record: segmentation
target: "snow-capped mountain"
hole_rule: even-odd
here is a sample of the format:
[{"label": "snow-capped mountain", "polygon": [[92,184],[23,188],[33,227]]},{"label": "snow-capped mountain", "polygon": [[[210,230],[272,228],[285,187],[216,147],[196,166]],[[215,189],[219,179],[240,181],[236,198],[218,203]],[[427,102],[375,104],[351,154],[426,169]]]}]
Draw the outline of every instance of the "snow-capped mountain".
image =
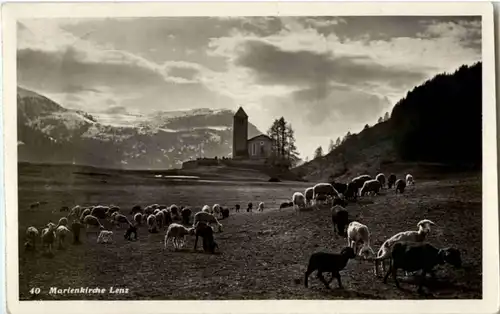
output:
[{"label": "snow-capped mountain", "polygon": [[[201,156],[208,157],[221,156],[229,156],[232,150],[232,121],[234,112],[230,110],[213,110],[205,108],[184,111],[160,112],[149,115],[133,115],[125,113],[103,114],[91,114],[78,110],[70,110],[37,93],[18,87],[17,99],[18,113],[18,160],[41,163],[71,163],[104,167],[131,169],[162,169],[180,167],[183,161]],[[262,133],[249,122],[249,137]]]}]

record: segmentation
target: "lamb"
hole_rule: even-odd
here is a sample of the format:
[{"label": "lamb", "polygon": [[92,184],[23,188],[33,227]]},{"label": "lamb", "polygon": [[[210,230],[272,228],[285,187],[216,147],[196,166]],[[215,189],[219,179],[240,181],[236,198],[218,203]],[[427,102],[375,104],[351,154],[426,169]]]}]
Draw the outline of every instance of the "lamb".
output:
[{"label": "lamb", "polygon": [[42,247],[43,247],[47,246],[48,253],[52,255],[52,248],[55,238],[56,240],[55,228],[56,230],[56,225],[51,223],[49,223],[46,228],[43,229],[41,233],[41,241]]},{"label": "lamb", "polygon": [[424,292],[422,288],[425,281],[426,274],[430,273],[432,277],[435,277],[434,266],[446,263],[450,264],[457,268],[462,266],[460,251],[454,248],[449,248],[439,249],[428,243],[399,242],[394,244],[391,254],[392,262],[387,273],[386,274],[383,281],[386,285],[388,277],[391,273],[398,288],[400,287],[397,277],[397,270],[402,269],[407,272],[412,272],[422,270],[418,290],[416,290],[420,293]]},{"label": "lamb", "polygon": [[208,224],[209,224],[213,223],[217,225],[219,233],[220,232],[222,232],[222,224],[220,224],[218,220],[211,214],[204,212],[197,212],[194,217],[194,221],[193,226],[195,226],[197,222],[204,222]]},{"label": "lamb", "polygon": [[[130,225],[126,232],[124,236],[125,239],[130,241],[135,240],[137,240],[137,226],[131,225]],[[132,233],[135,236],[133,237],[132,238]]]},{"label": "lamb", "polygon": [[142,224],[143,216],[141,213],[136,213],[133,218],[133,220],[137,223],[135,224],[140,225]]},{"label": "lamb", "polygon": [[396,176],[395,174],[391,174],[388,179],[388,188],[391,189],[394,185],[395,187],[396,179],[397,181]]},{"label": "lamb", "polygon": [[172,223],[168,228],[164,239],[164,246],[165,250],[167,248],[168,240],[171,238],[175,249],[177,249],[183,247],[185,240],[186,235],[194,235],[195,231],[194,227],[190,228],[187,228],[182,225],[176,223]]},{"label": "lamb", "polygon": [[99,244],[106,243],[112,243],[113,241],[113,231],[103,230],[101,230],[98,237],[97,238],[97,243],[101,243]]},{"label": "lamb", "polygon": [[427,219],[419,221],[417,225],[418,231],[406,231],[400,232],[394,235],[390,238],[385,241],[382,245],[377,253],[377,257],[375,261],[374,268],[374,272],[376,276],[379,276],[379,267],[378,267],[380,260],[382,263],[382,270],[385,271],[384,260],[390,258],[391,250],[395,243],[400,242],[422,242],[425,240],[431,229],[431,226],[435,226],[435,223]]},{"label": "lamb", "polygon": [[406,177],[406,185],[414,185],[414,179],[412,175],[411,174],[407,174]]},{"label": "lamb", "polygon": [[258,211],[259,211],[263,212],[264,208],[264,202],[260,202],[258,206]]},{"label": "lamb", "polygon": [[367,180],[369,181],[365,181],[361,189],[360,194],[362,196],[363,196],[368,193],[373,193],[378,194],[381,188],[381,183],[377,180]]},{"label": "lamb", "polygon": [[195,233],[196,237],[195,241],[194,250],[196,251],[197,242],[199,237],[201,236],[203,240],[203,250],[206,252],[214,253],[215,248],[218,247],[217,243],[214,241],[213,232],[212,228],[207,225],[206,223],[202,222],[198,222],[195,227]]},{"label": "lamb", "polygon": [[305,196],[301,193],[299,192],[295,192],[292,197],[292,202],[293,206],[297,213],[300,209],[301,208],[305,208],[306,204],[306,200]]},{"label": "lamb", "polygon": [[316,201],[320,200],[321,196],[329,196],[333,198],[340,198],[340,196],[338,192],[331,184],[327,183],[317,183],[313,188],[313,199]]},{"label": "lamb", "polygon": [[33,248],[33,250],[36,250],[36,239],[39,235],[39,232],[35,227],[31,226],[27,228],[26,232],[26,236],[25,249]]},{"label": "lamb", "polygon": [[221,211],[221,215],[222,219],[225,219],[229,217],[229,214],[230,212],[228,208],[222,208]]},{"label": "lamb", "polygon": [[334,232],[340,236],[345,237],[346,235],[346,229],[349,223],[349,221],[348,212],[342,207],[338,205],[336,205],[331,208],[332,218],[333,228]]},{"label": "lamb", "polygon": [[[281,203],[279,208],[280,210],[284,208],[286,208],[294,206],[294,202],[293,201],[291,202],[285,202]],[[305,197],[303,195],[303,194],[299,192],[302,196],[303,198],[304,197],[304,203],[305,203]],[[295,194],[295,192],[293,197],[292,195],[292,199],[294,198]]]},{"label": "lamb", "polygon": [[[86,225],[87,230],[90,226],[98,227],[100,231],[104,229],[104,227],[100,222],[98,218],[92,215],[87,215],[83,220],[83,224]],[[86,235],[88,235],[87,233]]]},{"label": "lamb", "polygon": [[406,187],[406,184],[404,180],[400,179],[399,178],[396,182],[396,193],[403,193]]},{"label": "lamb", "polygon": [[386,179],[385,175],[383,173],[379,173],[379,175],[378,173],[375,179],[380,182],[382,188],[384,188],[385,187]]},{"label": "lamb", "polygon": [[57,227],[55,231],[58,244],[58,249],[62,249],[64,248],[63,243],[65,242],[66,236],[70,234],[71,232],[65,225],[61,225]]},{"label": "lamb", "polygon": [[[313,253],[310,257],[307,269],[305,273],[305,287],[308,287],[308,278],[313,271],[317,270],[317,277],[324,283],[326,288],[329,289],[330,288],[329,284],[330,284],[334,277],[336,277],[339,285],[339,288],[343,288],[341,280],[340,271],[345,268],[349,260],[355,258],[355,254],[354,250],[350,247],[346,247],[341,250],[340,254],[335,254],[323,252],[319,252]],[[323,276],[323,272],[327,272],[331,273],[331,278],[327,282]]]},{"label": "lamb", "polygon": [[60,218],[57,226],[67,226],[68,224],[68,219],[65,217],[61,217],[63,218]]},{"label": "lamb", "polygon": [[147,219],[148,229],[149,232],[152,233],[157,233],[158,231],[156,216],[155,216],[152,214],[150,214]]},{"label": "lamb", "polygon": [[192,210],[189,208],[184,208],[181,212],[182,220],[182,224],[188,225],[189,223],[190,218],[192,213]]},{"label": "lamb", "polygon": [[165,222],[165,218],[163,212],[164,211],[160,211],[156,214],[155,215],[157,223],[159,229],[163,228]]},{"label": "lamb", "polygon": [[310,187],[306,189],[304,194],[306,203],[306,205],[312,205],[312,202],[314,194],[314,188],[312,187]]},{"label": "lamb", "polygon": [[128,226],[132,225],[131,224],[131,223],[125,215],[119,214],[115,214],[114,218],[114,222],[116,225],[121,227],[122,224],[126,224]]},{"label": "lamb", "polygon": [[355,253],[365,258],[365,259],[376,256],[374,252],[370,245],[370,233],[367,226],[356,221],[352,221],[348,226],[347,231],[347,238],[348,246],[352,247]]}]

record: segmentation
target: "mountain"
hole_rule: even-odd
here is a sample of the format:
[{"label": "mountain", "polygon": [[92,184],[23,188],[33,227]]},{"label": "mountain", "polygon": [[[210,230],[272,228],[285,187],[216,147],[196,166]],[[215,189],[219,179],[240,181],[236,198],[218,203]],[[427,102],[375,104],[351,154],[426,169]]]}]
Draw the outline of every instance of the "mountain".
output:
[{"label": "mountain", "polygon": [[[92,115],[83,111],[67,109],[46,97],[24,88],[18,87],[17,97],[18,141],[18,161],[38,163],[71,163],[102,167],[126,169],[164,169],[180,167],[183,161],[200,156],[208,157],[229,156],[232,150],[232,121],[234,112],[230,110],[213,110],[204,108],[184,111],[166,112],[159,112],[149,115]],[[253,124],[249,123],[249,136],[262,134]],[[130,123],[131,118],[135,123]]]},{"label": "mountain", "polygon": [[395,105],[389,120],[364,129],[358,134],[354,134],[344,139],[343,143],[328,154],[293,169],[294,173],[308,180],[327,180],[331,178],[343,179],[367,173],[396,171],[402,164],[418,165],[430,164],[457,170],[470,169],[481,169],[482,157],[482,62],[470,66],[464,65],[452,74],[444,73],[436,76],[410,91]]}]

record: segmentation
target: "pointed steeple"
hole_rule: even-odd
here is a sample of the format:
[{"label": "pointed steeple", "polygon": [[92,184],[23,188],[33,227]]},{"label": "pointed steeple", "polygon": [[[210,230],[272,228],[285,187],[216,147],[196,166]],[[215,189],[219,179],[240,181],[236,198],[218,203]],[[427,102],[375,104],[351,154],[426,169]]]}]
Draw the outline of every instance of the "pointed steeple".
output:
[{"label": "pointed steeple", "polygon": [[238,110],[237,111],[234,116],[237,117],[248,118],[248,116],[245,112],[241,106],[240,106]]}]

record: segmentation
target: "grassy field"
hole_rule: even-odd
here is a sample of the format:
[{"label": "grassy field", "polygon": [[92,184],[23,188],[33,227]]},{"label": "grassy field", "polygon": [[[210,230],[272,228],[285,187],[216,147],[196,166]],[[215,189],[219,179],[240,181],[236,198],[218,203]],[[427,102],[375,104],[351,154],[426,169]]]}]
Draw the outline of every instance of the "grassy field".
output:
[{"label": "grassy field", "polygon": [[[421,298],[416,292],[415,279],[402,279],[403,290],[398,290],[391,278],[385,286],[372,272],[372,265],[364,261],[351,260],[342,274],[344,290],[338,289],[336,281],[331,282],[332,289],[328,290],[311,274],[309,288],[303,287],[303,276],[310,254],[317,251],[338,252],[346,243],[345,239],[336,238],[333,233],[329,209],[296,214],[292,209],[278,210],[279,203],[290,198],[294,191],[302,191],[314,183],[222,182],[212,181],[197,183],[168,182],[156,179],[150,174],[107,173],[75,174],[69,170],[55,167],[20,167],[19,186],[19,278],[20,300],[98,299],[119,300],[254,299],[405,299]],[[461,249],[465,270],[455,270],[448,266],[438,268],[438,280],[432,283],[432,298],[449,299],[482,298],[482,285],[481,176],[468,175],[440,180],[419,180],[402,195],[386,190],[378,197],[365,197],[359,204],[349,204],[347,208],[351,216],[368,225],[372,234],[372,245],[375,251],[391,235],[404,230],[415,230],[418,221],[425,218],[437,223],[428,240],[439,247],[452,245]],[[190,238],[183,251],[163,250],[164,233],[150,234],[144,226],[139,231],[139,241],[129,242],[123,239],[124,229],[115,229],[114,244],[97,244],[95,232],[79,246],[70,245],[64,250],[56,250],[53,258],[42,256],[40,252],[24,252],[23,243],[26,228],[31,225],[39,227],[51,220],[56,221],[63,215],[58,211],[61,206],[104,204],[118,204],[127,215],[133,205],[164,204],[188,205],[198,209],[205,204],[219,203],[230,208],[239,203],[244,209],[246,203],[253,202],[255,207],[261,200],[267,204],[264,213],[231,212],[230,217],[222,221],[225,231],[215,234],[221,253],[212,255],[193,251],[194,238]],[[49,287],[67,288],[73,287],[128,288],[127,294],[48,295]],[[29,204],[36,201],[47,201],[46,205],[34,210],[29,209]],[[28,291],[38,286],[42,292],[34,297]]]}]

